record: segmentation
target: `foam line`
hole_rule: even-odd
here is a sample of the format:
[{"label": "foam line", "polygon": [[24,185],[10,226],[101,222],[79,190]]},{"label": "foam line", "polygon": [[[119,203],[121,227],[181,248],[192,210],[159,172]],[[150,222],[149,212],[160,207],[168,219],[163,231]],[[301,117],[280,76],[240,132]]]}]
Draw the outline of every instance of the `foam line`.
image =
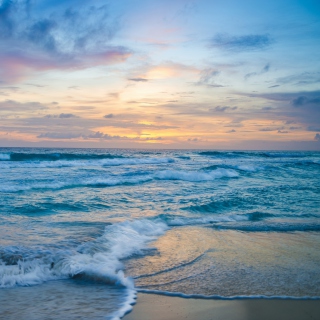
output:
[{"label": "foam line", "polygon": [[167,296],[174,297],[178,297],[188,299],[201,299],[224,300],[232,300],[255,299],[265,299],[270,300],[274,299],[283,300],[320,300],[320,296],[304,296],[300,297],[294,296],[275,296],[255,295],[251,295],[253,296],[247,295],[232,296],[228,297],[229,296],[212,295],[188,294],[186,294],[179,292],[171,292],[167,291],[155,290],[141,289],[137,288],[137,292],[139,293],[154,294]]}]

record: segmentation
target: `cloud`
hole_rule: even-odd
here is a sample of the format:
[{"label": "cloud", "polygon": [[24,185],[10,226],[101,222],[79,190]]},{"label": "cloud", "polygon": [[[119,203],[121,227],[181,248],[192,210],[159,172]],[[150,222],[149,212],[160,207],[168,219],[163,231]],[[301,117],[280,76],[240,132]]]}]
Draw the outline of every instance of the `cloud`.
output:
[{"label": "cloud", "polygon": [[263,128],[259,129],[259,131],[264,132],[276,131],[275,130],[277,129],[271,128]]},{"label": "cloud", "polygon": [[218,84],[215,82],[216,78],[220,73],[220,71],[212,68],[208,68],[201,71],[199,80],[194,84],[199,85],[203,85],[209,87],[216,87],[214,88],[221,87],[225,87],[222,85]]},{"label": "cloud", "polygon": [[148,79],[144,78],[129,78],[128,80],[136,82],[145,82],[150,81]]},{"label": "cloud", "polygon": [[209,46],[219,48],[230,51],[244,51],[259,50],[264,49],[271,45],[273,42],[271,38],[268,34],[264,34],[260,35],[258,34],[254,34],[239,36],[235,36],[219,33],[215,37],[211,39]]},{"label": "cloud", "polygon": [[144,138],[138,137],[131,137],[115,135],[110,135],[99,131],[93,132],[95,131],[92,131],[87,133],[75,132],[50,132],[42,133],[37,136],[37,138],[44,139],[52,139],[59,140],[72,139],[95,140],[128,140],[143,141],[162,140],[162,138],[160,137],[148,137]]},{"label": "cloud", "polygon": [[75,114],[67,113],[62,113],[58,116],[61,120],[61,118],[74,118],[78,116],[73,115]]},{"label": "cloud", "polygon": [[53,115],[49,114],[44,116],[44,118],[53,118],[66,119],[73,118],[77,118],[79,117],[75,115],[70,113],[62,113],[58,115]]},{"label": "cloud", "polygon": [[246,74],[245,77],[246,80],[250,78],[251,77],[256,76],[267,73],[270,69],[270,65],[269,63],[267,64],[263,67],[261,71],[257,72],[254,72]]},{"label": "cloud", "polygon": [[114,116],[112,113],[110,114],[108,114],[103,117],[105,118],[113,118]]},{"label": "cloud", "polygon": [[227,133],[235,133],[237,131],[233,129],[231,130],[225,132]]},{"label": "cloud", "polygon": [[311,99],[305,96],[300,96],[292,100],[292,102],[291,102],[294,107],[300,107],[309,104],[320,104],[320,97],[315,98],[311,98]]},{"label": "cloud", "polygon": [[82,134],[69,132],[70,133],[64,132],[45,132],[47,133],[43,133],[37,136],[37,138],[41,138],[56,139],[73,139],[82,137]]},{"label": "cloud", "polygon": [[318,133],[317,133],[314,138],[314,140],[319,141],[320,141],[320,134]]},{"label": "cloud", "polygon": [[23,111],[30,110],[28,111],[35,110],[41,110],[48,109],[48,107],[46,105],[42,104],[39,102],[30,102],[22,103],[12,100],[7,100],[3,101],[0,101],[0,112],[3,111],[9,111],[14,112],[19,111]]},{"label": "cloud", "polygon": [[308,131],[312,131],[316,132],[320,131],[320,126],[308,126],[307,129]]},{"label": "cloud", "polygon": [[119,28],[117,21],[110,19],[107,6],[69,0],[59,3],[22,0],[4,0],[0,5],[0,76],[7,82],[13,82],[34,71],[77,69],[82,69],[100,65],[108,65],[123,62],[131,55],[131,51],[126,47],[110,45],[111,40]]},{"label": "cloud", "polygon": [[212,111],[220,112],[224,112],[228,110],[236,110],[237,108],[237,106],[233,107],[225,106],[217,106],[211,110],[214,110]]},{"label": "cloud", "polygon": [[302,85],[306,85],[320,83],[320,72],[302,72],[304,73],[300,73],[287,76],[276,79],[276,82],[280,84],[285,84]]}]

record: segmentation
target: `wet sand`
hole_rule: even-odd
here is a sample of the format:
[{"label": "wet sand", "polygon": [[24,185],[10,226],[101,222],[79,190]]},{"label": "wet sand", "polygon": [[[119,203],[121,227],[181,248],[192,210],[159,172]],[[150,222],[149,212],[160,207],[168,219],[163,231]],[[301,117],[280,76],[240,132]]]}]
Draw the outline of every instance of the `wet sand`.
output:
[{"label": "wet sand", "polygon": [[133,306],[133,310],[122,319],[127,320],[178,320],[182,319],[197,320],[309,320],[320,320],[320,300],[278,300],[254,299],[232,300],[187,299],[176,297],[171,297],[160,295],[138,293],[137,304]]}]

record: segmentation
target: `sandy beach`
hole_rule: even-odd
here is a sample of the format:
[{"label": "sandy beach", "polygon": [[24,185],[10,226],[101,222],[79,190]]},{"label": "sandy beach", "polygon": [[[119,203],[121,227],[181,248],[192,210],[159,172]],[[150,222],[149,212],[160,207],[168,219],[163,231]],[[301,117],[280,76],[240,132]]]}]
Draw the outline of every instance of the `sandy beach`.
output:
[{"label": "sandy beach", "polygon": [[225,300],[186,299],[182,298],[151,294],[142,294],[138,294],[137,303],[133,308],[132,312],[125,316],[123,320],[178,320],[183,319],[220,320],[308,320],[320,320],[320,300],[267,300],[263,299]]}]

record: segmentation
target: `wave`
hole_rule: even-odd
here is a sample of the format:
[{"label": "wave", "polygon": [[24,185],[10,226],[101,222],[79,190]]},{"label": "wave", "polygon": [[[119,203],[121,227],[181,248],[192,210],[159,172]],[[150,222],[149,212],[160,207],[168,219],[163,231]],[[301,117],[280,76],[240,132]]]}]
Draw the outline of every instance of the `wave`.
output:
[{"label": "wave", "polygon": [[24,153],[13,152],[9,153],[0,153],[0,160],[7,161],[50,161],[67,160],[71,161],[72,160],[86,160],[107,159],[122,158],[122,156],[120,155],[104,154],[86,153],[47,153]]},{"label": "wave", "polygon": [[212,151],[203,151],[198,153],[198,154],[203,156],[218,157],[225,157],[229,158],[240,157],[252,157],[273,158],[303,158],[311,155],[309,154],[311,153],[302,152],[296,151],[298,152],[290,152],[276,151],[272,152],[262,151]]},{"label": "wave", "polygon": [[123,158],[115,159],[110,158],[106,159],[86,160],[66,160],[44,161],[16,162],[0,161],[0,168],[49,168],[72,167],[80,167],[101,166],[99,167],[108,166],[134,165],[153,164],[159,164],[172,163],[175,161],[170,158]]},{"label": "wave", "polygon": [[168,227],[165,223],[158,221],[145,220],[128,221],[111,225],[107,225],[102,236],[93,241],[87,242],[74,249],[67,250],[53,251],[45,249],[32,249],[16,247],[8,247],[0,249],[0,287],[25,286],[38,284],[48,280],[54,280],[78,277],[97,280],[130,288],[134,288],[131,280],[124,277],[122,264],[119,260],[129,257],[134,254],[142,254],[142,250],[146,248],[147,243],[155,239],[166,231]]},{"label": "wave", "polygon": [[234,169],[246,172],[256,172],[264,169],[264,167],[257,165],[253,165],[243,164],[237,165],[219,164],[215,164],[213,165],[207,166],[202,168],[201,170],[207,171],[208,170],[212,170],[221,168],[222,169]]},{"label": "wave", "polygon": [[170,227],[188,226],[201,225],[205,225],[223,223],[235,222],[242,221],[246,221],[250,220],[248,215],[239,214],[220,216],[193,217],[187,217],[179,215],[175,215],[161,214],[152,219],[156,221],[163,221]]},{"label": "wave", "polygon": [[76,279],[80,278],[90,281],[97,281],[117,286],[123,287],[127,289],[127,298],[126,302],[112,317],[112,319],[119,319],[130,310],[135,298],[135,290],[133,280],[124,276],[121,260],[129,257],[135,254],[144,254],[144,250],[149,242],[154,240],[165,232],[169,228],[164,222],[156,222],[148,220],[134,220],[106,226],[104,234],[100,237],[93,241],[85,243],[73,249],[63,250],[34,249],[18,247],[10,247],[0,248],[0,287],[4,288],[18,286],[28,286],[40,284],[47,281],[54,280],[58,280],[71,278]]},{"label": "wave", "polygon": [[208,181],[220,178],[227,177],[231,178],[233,177],[237,177],[240,175],[236,172],[237,171],[220,168],[210,172],[186,171],[165,170],[155,174],[155,178],[159,179],[160,180],[180,180],[194,182],[204,181]]},{"label": "wave", "polygon": [[272,222],[264,223],[252,222],[249,224],[238,223],[236,224],[224,224],[226,225],[218,224],[212,225],[212,228],[223,230],[232,230],[250,232],[294,232],[298,231],[307,232],[316,232],[320,231],[320,224],[316,223],[270,223]]},{"label": "wave", "polygon": [[0,192],[5,193],[11,193],[36,189],[55,189],[68,188],[91,187],[105,187],[121,185],[131,185],[143,183],[154,180],[178,180],[194,182],[210,181],[221,178],[227,177],[229,178],[238,177],[239,174],[233,170],[218,169],[208,173],[193,171],[179,171],[169,170],[159,171],[153,174],[149,174],[133,176],[121,176],[101,178],[89,178],[77,180],[65,181],[58,181],[36,182],[14,185],[4,185],[0,186]]}]

